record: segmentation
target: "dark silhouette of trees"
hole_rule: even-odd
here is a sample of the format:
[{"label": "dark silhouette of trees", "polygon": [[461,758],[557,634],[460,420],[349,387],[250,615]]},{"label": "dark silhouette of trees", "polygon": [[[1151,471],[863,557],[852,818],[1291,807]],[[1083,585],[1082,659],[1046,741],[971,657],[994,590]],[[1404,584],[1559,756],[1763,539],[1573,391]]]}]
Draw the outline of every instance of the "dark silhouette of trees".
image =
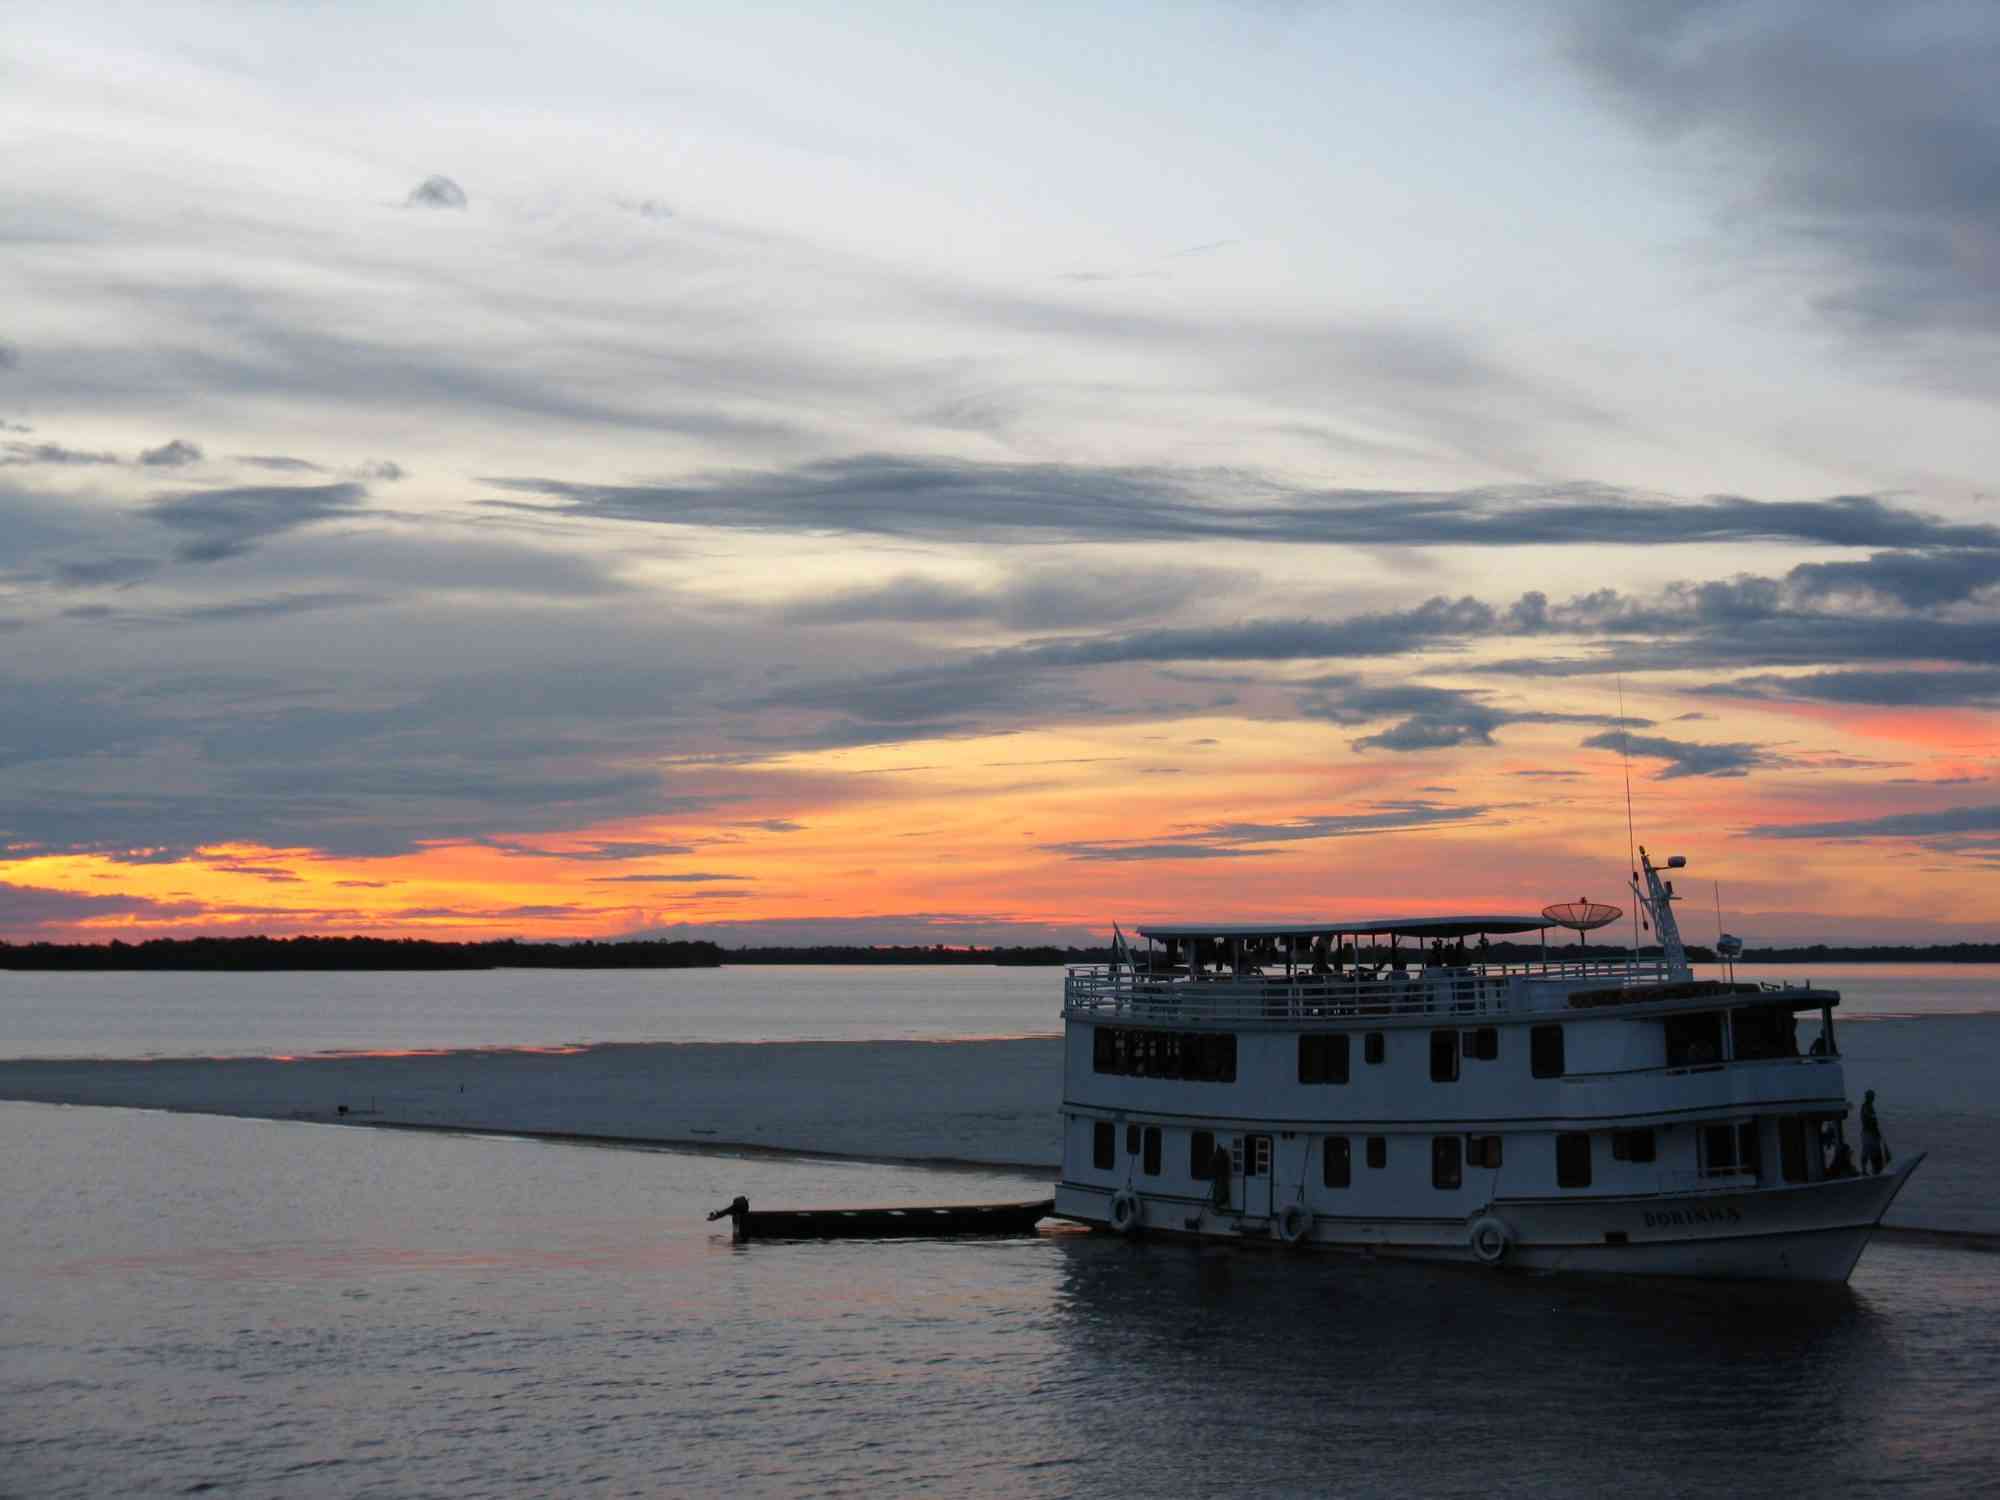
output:
[{"label": "dark silhouette of trees", "polygon": [[0,944],[0,968],[23,970],[171,970],[248,971],[459,970],[505,968],[656,968],[717,967],[722,961],[721,949],[709,942],[524,943],[514,940],[467,943],[364,937],[310,936],[283,938],[248,936],[150,940],[133,945],[116,940],[102,945]]}]

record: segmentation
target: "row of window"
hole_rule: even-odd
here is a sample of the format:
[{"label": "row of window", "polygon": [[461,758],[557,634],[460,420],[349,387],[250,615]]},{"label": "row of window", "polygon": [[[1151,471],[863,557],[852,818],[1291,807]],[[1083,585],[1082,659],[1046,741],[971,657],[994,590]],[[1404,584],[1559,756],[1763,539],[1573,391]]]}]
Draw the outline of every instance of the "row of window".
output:
[{"label": "row of window", "polygon": [[1152,1028],[1096,1027],[1093,1040],[1093,1068],[1096,1073],[1193,1081],[1234,1082],[1237,1076],[1237,1037],[1231,1033],[1161,1031]]},{"label": "row of window", "polygon": [[[1093,1069],[1095,1073],[1180,1080],[1234,1082],[1237,1075],[1237,1038],[1232,1034],[1099,1026],[1093,1036]],[[1461,1058],[1488,1062],[1499,1057],[1499,1029],[1489,1027],[1432,1030],[1430,1037],[1430,1076],[1435,1083],[1459,1080]],[[1302,1085],[1341,1085],[1350,1082],[1351,1038],[1350,1033],[1309,1033],[1298,1037],[1297,1076]],[[1530,1028],[1531,1071],[1535,1077],[1558,1077],[1564,1073],[1563,1027],[1556,1023]],[[1385,1055],[1384,1033],[1374,1030],[1363,1035],[1363,1060],[1366,1065],[1381,1065]]]},{"label": "row of window", "polygon": [[[1697,1167],[1702,1176],[1757,1176],[1761,1167],[1757,1121],[1745,1120],[1700,1126]],[[1433,1185],[1441,1191],[1461,1187],[1464,1167],[1497,1169],[1503,1164],[1501,1135],[1440,1135],[1431,1137]],[[1556,1135],[1556,1177],[1560,1188],[1588,1188],[1592,1182],[1591,1135],[1583,1132],[1563,1132]],[[1778,1123],[1783,1179],[1788,1182],[1806,1181],[1808,1141],[1815,1122],[1800,1116],[1785,1116]],[[1139,1157],[1142,1174],[1157,1177],[1162,1171],[1162,1127],[1128,1124],[1125,1128],[1125,1153]],[[1346,1189],[1352,1182],[1352,1139],[1346,1136],[1326,1136],[1321,1143],[1323,1186]],[[1213,1131],[1192,1131],[1189,1138],[1189,1176],[1198,1182],[1214,1179],[1221,1159],[1232,1159],[1229,1147],[1219,1151]],[[1611,1157],[1618,1162],[1651,1163],[1656,1160],[1655,1130],[1643,1128],[1609,1132]],[[1106,1172],[1116,1168],[1116,1129],[1112,1121],[1096,1121],[1093,1134],[1093,1166]],[[1388,1137],[1373,1134],[1364,1138],[1364,1161],[1370,1170],[1387,1168]],[[1255,1136],[1264,1154],[1260,1159],[1268,1164],[1269,1136]],[[1243,1171],[1240,1137],[1235,1142],[1236,1171]]]},{"label": "row of window", "polygon": [[[1174,1079],[1230,1082],[1236,1079],[1236,1036],[1224,1033],[1166,1032],[1143,1028],[1096,1027],[1093,1060],[1095,1072]],[[1705,1012],[1665,1018],[1668,1067],[1698,1066],[1720,1062],[1723,1054],[1723,1012]],[[1774,1007],[1735,1011],[1735,1056],[1744,1059],[1796,1055],[1796,1018]],[[1499,1057],[1498,1028],[1434,1029],[1430,1035],[1430,1077],[1435,1083],[1459,1080],[1461,1059],[1489,1061]],[[1299,1036],[1297,1074],[1301,1085],[1341,1085],[1350,1080],[1351,1034],[1338,1032]],[[1559,1023],[1530,1027],[1530,1071],[1535,1078],[1561,1077],[1566,1073],[1565,1032]],[[1384,1062],[1384,1033],[1374,1030],[1363,1034],[1363,1062],[1371,1066]]]},{"label": "row of window", "polygon": [[[1502,1139],[1499,1135],[1433,1136],[1433,1183],[1439,1189],[1456,1189],[1462,1184],[1462,1165],[1498,1169],[1502,1163]],[[1213,1131],[1195,1131],[1190,1133],[1189,1176],[1198,1182],[1214,1180],[1222,1158],[1233,1160],[1237,1171],[1245,1170],[1240,1137],[1235,1140],[1234,1151],[1218,1149]],[[1323,1184],[1329,1188],[1349,1188],[1352,1180],[1352,1140],[1345,1136],[1327,1136],[1321,1142]],[[1159,1176],[1162,1169],[1162,1127],[1126,1125],[1126,1154],[1139,1157],[1142,1175]],[[1093,1134],[1093,1167],[1107,1171],[1116,1169],[1116,1130],[1112,1121],[1096,1121]],[[1381,1170],[1387,1167],[1388,1143],[1383,1135],[1365,1137],[1365,1159],[1368,1169]],[[1268,1170],[1269,1136],[1252,1137],[1259,1143],[1258,1161]],[[1582,1185],[1588,1185],[1587,1158]],[[1564,1136],[1560,1140],[1588,1138]]]},{"label": "row of window", "polygon": [[[1459,1080],[1461,1060],[1493,1061],[1499,1057],[1499,1031],[1493,1026],[1463,1029],[1440,1029],[1430,1032],[1430,1075],[1433,1082],[1454,1082]],[[1301,1035],[1298,1041],[1298,1081],[1303,1084],[1346,1084],[1350,1077],[1350,1035],[1343,1033]],[[1565,1071],[1564,1030],[1559,1023],[1530,1028],[1530,1066],[1534,1077],[1560,1077]],[[1364,1062],[1373,1066],[1384,1059],[1384,1037],[1382,1032],[1367,1032],[1363,1039]]]}]

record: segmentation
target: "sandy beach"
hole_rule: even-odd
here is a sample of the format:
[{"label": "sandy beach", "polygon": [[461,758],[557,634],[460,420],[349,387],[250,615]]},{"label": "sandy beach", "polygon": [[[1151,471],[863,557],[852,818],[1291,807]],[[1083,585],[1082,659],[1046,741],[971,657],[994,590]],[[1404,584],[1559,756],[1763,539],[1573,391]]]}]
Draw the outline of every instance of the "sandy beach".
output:
[{"label": "sandy beach", "polygon": [[1059,1040],[1034,1039],[951,1043],[616,1044],[569,1050],[458,1050],[433,1053],[340,1055],[294,1059],[22,1060],[0,1062],[0,1098],[35,1102],[158,1109],[251,1117],[591,1137],[670,1144],[737,1145],[860,1156],[1054,1166],[1060,1157],[1056,1124],[1061,1075]]}]

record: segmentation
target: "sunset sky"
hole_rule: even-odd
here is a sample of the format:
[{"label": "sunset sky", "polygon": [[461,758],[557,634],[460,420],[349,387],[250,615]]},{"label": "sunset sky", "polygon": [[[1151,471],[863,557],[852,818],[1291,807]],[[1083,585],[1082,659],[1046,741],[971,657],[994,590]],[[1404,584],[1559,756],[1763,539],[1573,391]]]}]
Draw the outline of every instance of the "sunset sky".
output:
[{"label": "sunset sky", "polygon": [[1101,939],[1116,922],[1526,910],[1582,896],[1625,904],[1627,768],[1638,842],[1689,858],[1684,928],[1757,942],[2000,939],[2000,7],[1970,4],[1694,3],[673,6],[15,3],[0,56],[0,939],[85,940],[228,932],[1006,943]]}]

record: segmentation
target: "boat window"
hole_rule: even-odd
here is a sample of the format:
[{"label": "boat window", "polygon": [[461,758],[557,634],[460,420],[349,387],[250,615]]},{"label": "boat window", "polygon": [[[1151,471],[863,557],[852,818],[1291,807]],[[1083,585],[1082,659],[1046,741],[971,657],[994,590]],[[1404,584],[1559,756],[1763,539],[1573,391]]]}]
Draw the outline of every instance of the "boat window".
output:
[{"label": "boat window", "polygon": [[1303,1084],[1346,1084],[1349,1080],[1350,1038],[1346,1033],[1316,1034],[1300,1035],[1298,1042],[1298,1081]]},{"label": "boat window", "polygon": [[1758,1140],[1755,1120],[1705,1125],[1700,1130],[1700,1174],[1706,1176],[1737,1175],[1756,1176],[1758,1169]]},{"label": "boat window", "polygon": [[1808,1181],[1806,1123],[1803,1117],[1793,1115],[1778,1118],[1778,1127],[1782,1180],[1789,1183]]},{"label": "boat window", "polygon": [[1432,1032],[1430,1049],[1431,1063],[1430,1075],[1433,1082],[1455,1082],[1459,1076],[1459,1033],[1455,1030],[1438,1030]]},{"label": "boat window", "polygon": [[1128,1155],[1137,1155],[1140,1150],[1140,1127],[1135,1123],[1131,1123],[1126,1126],[1125,1148]]},{"label": "boat window", "polygon": [[1667,1049],[1667,1063],[1669,1067],[1696,1066],[1719,1063],[1722,1059],[1722,1014],[1717,1011],[1668,1016],[1664,1021]]},{"label": "boat window", "polygon": [[1565,1072],[1565,1055],[1564,1028],[1559,1024],[1537,1025],[1531,1029],[1531,1073],[1537,1078],[1562,1077]]},{"label": "boat window", "polygon": [[1591,1186],[1591,1156],[1589,1135],[1584,1133],[1559,1133],[1556,1138],[1557,1183],[1561,1188],[1582,1188]]},{"label": "boat window", "polygon": [[1093,1167],[1102,1170],[1113,1170],[1115,1165],[1115,1134],[1112,1122],[1099,1120],[1094,1126],[1093,1157]]},{"label": "boat window", "polygon": [[1235,1082],[1237,1075],[1237,1040],[1234,1034],[1208,1034],[1203,1037],[1205,1062],[1201,1077],[1212,1081]]},{"label": "boat window", "polygon": [[1367,1138],[1366,1151],[1367,1166],[1372,1169],[1381,1169],[1386,1167],[1386,1138],[1382,1136],[1371,1136]]},{"label": "boat window", "polygon": [[1146,1176],[1160,1176],[1161,1164],[1162,1132],[1159,1126],[1150,1126],[1145,1128],[1143,1135],[1142,1162],[1141,1170]]},{"label": "boat window", "polygon": [[1213,1132],[1208,1131],[1193,1131],[1190,1136],[1189,1176],[1196,1181],[1207,1181],[1212,1179],[1215,1148]]},{"label": "boat window", "polygon": [[1736,1060],[1756,1060],[1795,1057],[1799,1056],[1796,1014],[1787,1008],[1776,1006],[1750,1006],[1731,1012],[1733,1055]]},{"label": "boat window", "polygon": [[1467,1138],[1466,1160],[1469,1165],[1486,1168],[1497,1169],[1502,1166],[1502,1137],[1498,1135],[1475,1135]]},{"label": "boat window", "polygon": [[1348,1188],[1351,1183],[1351,1146],[1349,1138],[1342,1136],[1329,1136],[1323,1140],[1323,1185],[1329,1188]]},{"label": "boat window", "polygon": [[1160,1031],[1150,1028],[1097,1027],[1093,1041],[1093,1070],[1099,1073],[1184,1080],[1234,1082],[1236,1075],[1236,1037],[1232,1034]]},{"label": "boat window", "polygon": [[1462,1181],[1461,1154],[1462,1144],[1458,1136],[1439,1136],[1433,1138],[1433,1186],[1441,1190],[1454,1190],[1460,1188]]},{"label": "boat window", "polygon": [[1650,1163],[1656,1160],[1655,1134],[1651,1128],[1616,1131],[1612,1135],[1612,1155],[1614,1160],[1642,1163]]},{"label": "boat window", "polygon": [[1498,1033],[1496,1027],[1481,1027],[1464,1031],[1462,1037],[1462,1052],[1465,1057],[1477,1060],[1496,1060],[1498,1055]]},{"label": "boat window", "polygon": [[1371,1065],[1380,1065],[1384,1060],[1385,1047],[1383,1032],[1368,1032],[1364,1038],[1364,1061]]}]

